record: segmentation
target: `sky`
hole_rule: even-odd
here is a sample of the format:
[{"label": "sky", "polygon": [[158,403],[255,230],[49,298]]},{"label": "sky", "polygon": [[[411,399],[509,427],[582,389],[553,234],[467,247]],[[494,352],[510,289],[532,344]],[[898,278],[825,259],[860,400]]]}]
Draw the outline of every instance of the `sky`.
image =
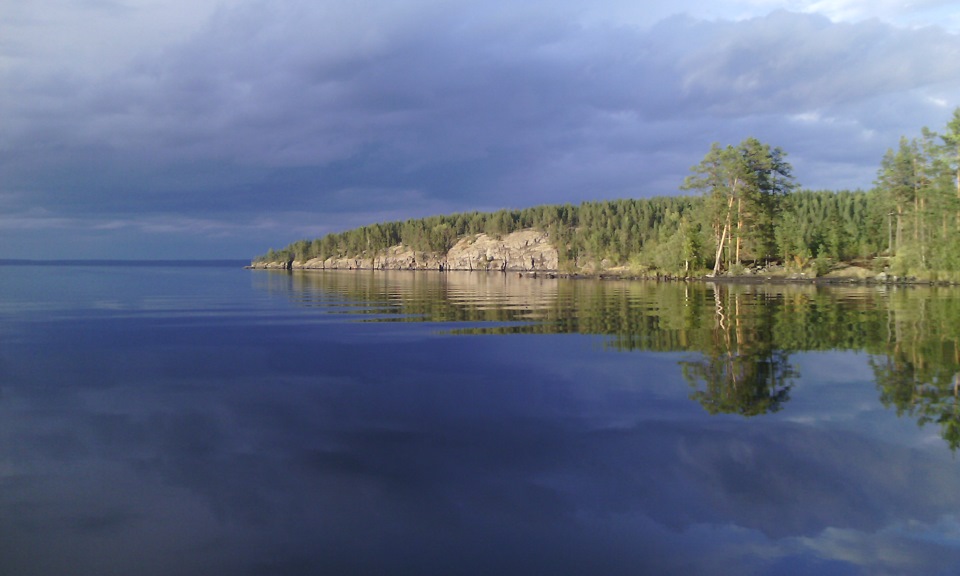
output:
[{"label": "sky", "polygon": [[870,189],[884,151],[925,127],[941,131],[960,102],[960,9],[953,0],[773,0],[640,2],[623,0],[320,0],[0,0],[0,258],[249,258],[293,242],[376,222],[459,212],[595,200],[676,195],[685,176],[714,143],[735,144],[750,136],[785,150],[799,184],[810,189]]}]

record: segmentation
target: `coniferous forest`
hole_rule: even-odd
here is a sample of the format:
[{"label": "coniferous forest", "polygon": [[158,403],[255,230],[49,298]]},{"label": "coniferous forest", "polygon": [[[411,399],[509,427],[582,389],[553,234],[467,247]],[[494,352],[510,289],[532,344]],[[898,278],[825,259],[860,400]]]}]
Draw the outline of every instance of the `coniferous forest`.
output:
[{"label": "coniferous forest", "polygon": [[854,263],[879,273],[930,280],[960,281],[960,111],[958,107],[940,133],[924,127],[916,137],[903,137],[881,157],[874,186],[869,190],[805,190],[796,182],[785,151],[749,137],[737,145],[714,144],[679,187],[686,195],[540,206],[486,213],[474,212],[374,224],[310,240],[301,240],[256,258],[253,262],[292,262],[375,253],[402,243],[417,251],[446,252],[462,236],[485,233],[494,237],[529,228],[545,231],[559,251],[560,270],[574,272],[582,262],[605,262],[637,273],[654,272],[671,275],[739,274],[761,265],[814,275],[824,274],[840,264]]}]

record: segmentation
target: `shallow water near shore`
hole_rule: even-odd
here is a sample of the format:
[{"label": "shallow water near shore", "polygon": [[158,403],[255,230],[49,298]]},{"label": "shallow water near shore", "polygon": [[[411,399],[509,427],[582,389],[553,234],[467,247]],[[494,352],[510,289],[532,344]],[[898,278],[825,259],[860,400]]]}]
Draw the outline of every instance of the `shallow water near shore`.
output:
[{"label": "shallow water near shore", "polygon": [[548,279],[496,273],[253,271],[234,266],[138,266],[103,262],[95,266],[0,266],[0,573],[26,575],[191,574],[955,574],[960,568],[960,289],[892,286],[729,285]]}]

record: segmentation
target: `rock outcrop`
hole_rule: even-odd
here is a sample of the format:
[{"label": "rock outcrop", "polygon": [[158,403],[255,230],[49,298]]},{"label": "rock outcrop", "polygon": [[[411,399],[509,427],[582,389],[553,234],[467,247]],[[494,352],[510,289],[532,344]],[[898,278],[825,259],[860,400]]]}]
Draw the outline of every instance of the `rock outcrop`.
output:
[{"label": "rock outcrop", "polygon": [[408,246],[397,245],[375,254],[366,254],[349,257],[329,258],[325,260],[317,258],[306,261],[254,263],[253,268],[304,269],[352,269],[425,270],[542,271],[556,271],[558,267],[558,251],[550,242],[546,233],[533,230],[524,230],[501,237],[496,237],[480,234],[461,238],[446,254],[431,252],[415,251]]},{"label": "rock outcrop", "polygon": [[544,271],[555,271],[558,266],[558,250],[550,243],[546,234],[531,229],[510,234],[500,239],[483,234],[460,239],[446,255],[446,262],[450,269],[462,270]]}]

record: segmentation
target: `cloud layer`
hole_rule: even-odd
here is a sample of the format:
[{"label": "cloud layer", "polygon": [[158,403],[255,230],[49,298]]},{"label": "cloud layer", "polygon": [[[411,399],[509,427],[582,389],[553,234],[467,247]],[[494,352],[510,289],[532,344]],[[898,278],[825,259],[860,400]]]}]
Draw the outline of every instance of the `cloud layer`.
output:
[{"label": "cloud layer", "polygon": [[[295,239],[384,219],[593,199],[674,194],[687,169],[699,160],[713,141],[736,142],[750,134],[787,150],[801,184],[817,188],[869,187],[884,149],[925,125],[939,129],[960,99],[960,43],[948,17],[938,17],[945,27],[915,27],[939,14],[946,2],[919,3],[913,12],[898,12],[897,3],[824,2],[806,3],[741,2],[700,7],[695,1],[657,8],[642,16],[616,1],[585,11],[568,5],[417,1],[400,3],[364,2],[243,2],[216,8],[200,3],[180,19],[136,7],[104,3],[54,12],[91,22],[100,37],[76,38],[75,64],[66,40],[52,41],[63,25],[24,10],[10,18],[8,42],[0,48],[0,111],[5,121],[0,136],[0,230],[8,256],[62,256],[26,230],[39,229],[63,240],[79,235],[91,241],[84,249],[103,257],[112,237],[93,238],[95,230],[149,230],[129,236],[131,255],[179,256],[170,237],[150,227],[149,222],[217,221],[218,238],[198,228],[189,239],[205,255],[245,256]],[[116,40],[119,54],[106,49],[104,38]],[[685,9],[698,16],[668,14]]]}]

